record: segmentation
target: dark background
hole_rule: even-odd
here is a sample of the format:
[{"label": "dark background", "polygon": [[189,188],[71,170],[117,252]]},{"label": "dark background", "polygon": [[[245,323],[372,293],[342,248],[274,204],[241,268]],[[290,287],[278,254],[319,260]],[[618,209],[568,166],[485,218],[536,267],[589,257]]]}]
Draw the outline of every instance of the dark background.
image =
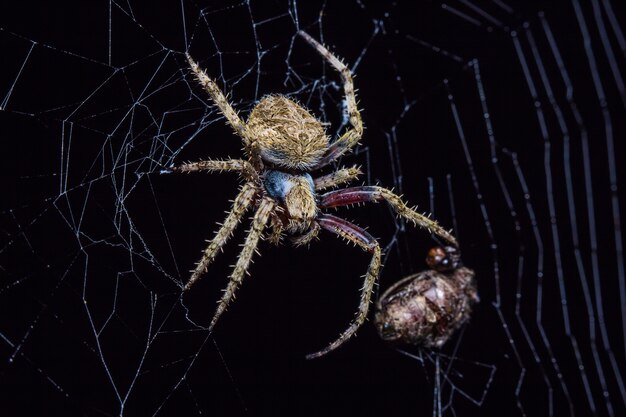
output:
[{"label": "dark background", "polygon": [[[480,416],[624,415],[624,374],[623,256],[613,233],[625,214],[623,194],[611,184],[611,160],[617,160],[617,186],[624,185],[624,91],[619,87],[624,68],[624,52],[614,28],[623,26],[624,9],[613,1],[615,26],[600,1],[580,6],[591,36],[583,37],[573,2],[377,2],[170,2],[163,4],[88,2],[27,2],[0,10],[3,58],[0,97],[7,97],[0,112],[2,173],[0,265],[0,407],[3,415],[387,415],[408,416],[437,415]],[[481,300],[468,326],[440,352],[406,348],[412,358],[381,342],[370,320],[353,340],[322,359],[307,362],[303,356],[326,346],[352,319],[369,256],[326,233],[308,249],[263,244],[247,279],[212,336],[205,331],[247,227],[241,227],[204,279],[181,299],[181,287],[235,194],[238,180],[232,175],[158,175],[163,166],[203,158],[239,157],[241,145],[188,75],[183,54],[187,49],[227,90],[243,116],[266,93],[287,93],[304,103],[335,132],[341,121],[341,92],[337,77],[295,33],[298,26],[326,43],[354,69],[366,132],[361,148],[341,163],[362,165],[369,183],[379,182],[395,190],[458,234],[466,265],[476,270]],[[403,227],[383,204],[338,212],[372,232],[387,249],[380,289],[423,267],[425,252],[437,242],[422,231]],[[545,33],[546,21],[552,30],[573,90],[567,89]],[[515,47],[516,38],[530,68],[526,75]],[[544,87],[537,58],[542,60],[552,96]],[[607,34],[605,46],[595,10],[600,10]],[[594,55],[596,67],[590,68],[585,39]],[[600,100],[594,79],[603,86],[606,98]],[[573,199],[567,200],[568,178],[573,185]]]}]

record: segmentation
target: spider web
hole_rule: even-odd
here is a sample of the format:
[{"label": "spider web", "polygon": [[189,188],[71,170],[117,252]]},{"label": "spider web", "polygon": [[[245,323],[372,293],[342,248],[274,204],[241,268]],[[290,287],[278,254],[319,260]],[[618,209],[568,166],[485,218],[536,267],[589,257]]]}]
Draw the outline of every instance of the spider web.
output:
[{"label": "spider web", "polygon": [[[574,0],[548,6],[507,0],[434,2],[212,1],[181,1],[150,7],[132,1],[41,5],[3,11],[0,30],[5,62],[0,82],[3,188],[0,222],[0,371],[2,408],[26,414],[44,405],[48,414],[117,415],[475,415],[620,416],[625,412],[626,290],[623,248],[623,162],[626,115],[624,12],[616,2]],[[307,250],[261,243],[260,254],[235,301],[212,334],[206,329],[247,227],[243,227],[192,292],[181,297],[181,287],[235,194],[238,180],[230,175],[162,175],[163,168],[192,159],[239,157],[242,146],[190,75],[183,53],[188,52],[215,78],[244,117],[264,94],[281,93],[305,103],[334,136],[348,125],[339,77],[295,32],[306,30],[351,65],[367,130],[362,145],[340,164],[362,164],[366,184],[380,182],[431,213],[459,237],[465,263],[476,271],[481,300],[469,324],[440,352],[384,346],[369,323],[341,350],[315,362],[304,361],[304,355],[324,346],[347,325],[357,307],[359,282],[369,257],[326,234]],[[339,212],[376,235],[386,249],[380,289],[424,267],[424,254],[437,241],[397,220],[384,205],[374,205]]]}]

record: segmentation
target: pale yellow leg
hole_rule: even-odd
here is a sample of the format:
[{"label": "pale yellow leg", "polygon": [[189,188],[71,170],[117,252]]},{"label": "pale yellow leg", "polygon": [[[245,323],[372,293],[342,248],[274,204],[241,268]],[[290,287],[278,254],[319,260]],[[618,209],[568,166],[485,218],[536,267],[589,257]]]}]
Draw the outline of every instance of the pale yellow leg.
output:
[{"label": "pale yellow leg", "polygon": [[187,59],[191,69],[199,82],[209,94],[213,101],[225,117],[228,123],[232,126],[235,131],[244,141],[247,146],[250,142],[245,123],[241,120],[236,111],[230,104],[216,82],[209,77],[192,58],[189,54],[186,54]]},{"label": "pale yellow leg", "polygon": [[242,281],[250,265],[252,257],[256,249],[259,240],[268,221],[275,204],[271,198],[264,198],[261,202],[257,211],[253,219],[252,224],[242,250],[235,266],[231,274],[229,282],[219,303],[216,311],[210,325],[209,329],[212,330],[221,315],[225,311]]},{"label": "pale yellow leg", "polygon": [[381,197],[389,203],[396,213],[405,219],[416,225],[426,229],[431,233],[433,233],[439,236],[454,246],[458,248],[458,243],[455,237],[448,231],[439,225],[436,221],[429,218],[429,216],[416,212],[414,208],[408,207],[403,201],[401,197],[389,190],[381,187],[372,187],[376,188]]},{"label": "pale yellow leg", "polygon": [[206,272],[209,265],[213,260],[219,251],[229,239],[237,225],[241,220],[246,211],[252,202],[257,191],[256,187],[247,182],[242,188],[240,192],[234,200],[233,206],[226,219],[214,237],[210,242],[209,246],[204,250],[202,258],[198,263],[189,280],[183,290],[187,290]]},{"label": "pale yellow leg", "polygon": [[203,171],[215,172],[215,171],[219,172],[226,171],[241,173],[245,178],[252,180],[258,180],[258,175],[251,163],[245,160],[240,160],[231,159],[227,160],[209,160],[187,163],[170,168],[171,171],[175,173],[187,173]]},{"label": "pale yellow leg", "polygon": [[271,220],[271,226],[272,230],[268,237],[269,242],[275,245],[280,245],[282,238],[284,229],[281,221],[277,216],[273,216]]},{"label": "pale yellow leg", "polygon": [[304,38],[309,44],[317,50],[319,54],[323,57],[340,73],[344,86],[344,92],[350,123],[353,127],[347,131],[338,139],[332,143],[330,153],[325,156],[320,164],[320,166],[328,163],[336,159],[356,145],[361,138],[363,133],[363,123],[357,106],[355,89],[350,69],[339,59],[335,56],[324,46],[305,32],[300,30],[298,34]]},{"label": "pale yellow leg", "polygon": [[363,174],[360,168],[355,165],[349,168],[343,168],[318,178],[314,179],[314,186],[316,191],[319,191],[337,186],[348,183],[354,180],[359,176]]}]

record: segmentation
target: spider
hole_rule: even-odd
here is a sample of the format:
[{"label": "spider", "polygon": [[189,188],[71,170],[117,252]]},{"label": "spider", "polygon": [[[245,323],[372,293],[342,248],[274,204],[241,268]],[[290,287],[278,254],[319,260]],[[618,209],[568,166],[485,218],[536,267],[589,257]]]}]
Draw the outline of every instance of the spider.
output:
[{"label": "spider", "polygon": [[346,132],[332,142],[326,134],[323,124],[301,105],[284,95],[269,95],[262,98],[252,110],[246,123],[240,118],[214,80],[187,54],[187,59],[192,72],[238,136],[242,139],[246,159],[206,160],[172,167],[169,172],[230,171],[238,173],[244,181],[224,222],[208,245],[184,289],[188,290],[202,276],[249,209],[256,209],[246,239],[209,327],[210,332],[233,298],[248,269],[257,246],[267,228],[271,228],[267,238],[276,245],[284,235],[291,235],[293,243],[298,246],[310,243],[322,229],[332,232],[373,255],[365,276],[358,311],[350,326],[325,348],[306,357],[309,359],[319,357],[339,347],[353,335],[366,319],[373,289],[381,267],[381,249],[375,238],[363,229],[341,218],[324,213],[325,209],[363,202],[387,201],[398,215],[456,245],[456,239],[434,221],[406,206],[401,198],[388,189],[376,186],[362,186],[345,188],[319,194],[320,192],[355,180],[362,173],[356,166],[338,169],[328,174],[313,178],[311,173],[327,166],[352,149],[362,137],[363,125],[357,105],[355,90],[350,70],[324,46],[301,30],[300,35],[341,75],[350,125]]},{"label": "spider", "polygon": [[474,280],[474,271],[462,266],[459,252],[457,247],[434,247],[429,251],[426,261],[430,269],[408,276],[391,286],[380,298],[376,305],[375,324],[382,339],[389,342],[400,342],[432,348],[441,348],[457,329],[469,319],[471,313],[472,305],[479,301]]}]

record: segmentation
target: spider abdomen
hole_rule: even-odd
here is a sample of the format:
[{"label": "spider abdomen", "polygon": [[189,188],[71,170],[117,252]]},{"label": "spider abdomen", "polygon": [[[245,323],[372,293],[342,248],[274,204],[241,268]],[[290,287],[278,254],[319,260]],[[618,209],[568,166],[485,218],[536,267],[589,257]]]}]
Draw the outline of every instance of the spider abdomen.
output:
[{"label": "spider abdomen", "polygon": [[294,101],[284,96],[278,95],[270,95],[261,99],[252,111],[247,123],[247,127],[255,141],[259,154],[263,160],[275,166],[290,169],[306,170],[314,167],[324,155],[328,148],[329,140],[321,123],[306,109]]},{"label": "spider abdomen", "polygon": [[469,318],[473,304],[477,302],[478,298],[474,282],[474,271],[464,267],[459,267],[449,274],[445,274],[434,270],[426,270],[405,278],[404,285],[384,294],[379,302],[375,320],[380,336],[387,341],[408,343],[433,348],[441,347],[460,326],[466,322]]}]

